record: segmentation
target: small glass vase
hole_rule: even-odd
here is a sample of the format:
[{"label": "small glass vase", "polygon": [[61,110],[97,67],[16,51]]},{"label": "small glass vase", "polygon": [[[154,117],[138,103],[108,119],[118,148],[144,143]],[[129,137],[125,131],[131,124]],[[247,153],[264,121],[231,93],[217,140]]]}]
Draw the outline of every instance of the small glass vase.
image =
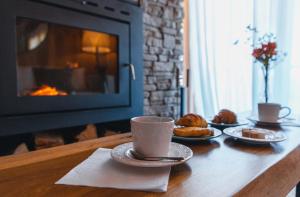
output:
[{"label": "small glass vase", "polygon": [[269,89],[269,84],[270,70],[270,66],[269,64],[265,64],[262,66],[263,76],[264,87],[263,92],[264,98],[264,102],[267,103],[269,102],[269,98],[270,94]]}]

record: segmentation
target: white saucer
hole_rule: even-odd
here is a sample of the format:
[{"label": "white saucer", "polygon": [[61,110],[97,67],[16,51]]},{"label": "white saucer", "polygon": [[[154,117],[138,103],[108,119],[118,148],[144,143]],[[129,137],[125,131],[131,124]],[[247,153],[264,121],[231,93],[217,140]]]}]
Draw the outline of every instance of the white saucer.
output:
[{"label": "white saucer", "polygon": [[261,121],[257,118],[259,117],[252,116],[247,118],[249,119],[248,120],[254,123],[255,124],[263,126],[271,126],[275,127],[274,126],[278,127],[279,126],[283,123],[284,123],[284,120],[282,119],[280,119],[275,122],[269,122]]},{"label": "white saucer", "polygon": [[227,135],[232,137],[243,141],[248,142],[259,144],[266,144],[275,142],[279,142],[283,141],[287,139],[285,135],[281,133],[266,129],[262,129],[256,128],[258,130],[265,132],[265,139],[260,139],[244,137],[242,135],[242,128],[245,128],[243,127],[234,127],[232,128],[226,128],[226,129],[222,131]]},{"label": "white saucer", "polygon": [[238,118],[237,123],[229,124],[220,123],[216,123],[212,122],[213,118],[209,118],[207,122],[208,122],[208,124],[212,127],[214,127],[218,129],[222,130],[229,127],[235,127],[239,126],[246,125],[250,122],[244,119],[239,119]]},{"label": "white saucer", "polygon": [[163,167],[177,165],[185,162],[190,159],[193,155],[193,151],[188,147],[181,144],[176,143],[172,142],[170,148],[169,152],[169,156],[182,157],[184,158],[184,160],[178,161],[151,161],[137,160],[129,153],[133,146],[133,142],[122,144],[118,146],[117,146],[111,151],[111,155],[112,159],[116,161],[127,165],[141,167]]}]

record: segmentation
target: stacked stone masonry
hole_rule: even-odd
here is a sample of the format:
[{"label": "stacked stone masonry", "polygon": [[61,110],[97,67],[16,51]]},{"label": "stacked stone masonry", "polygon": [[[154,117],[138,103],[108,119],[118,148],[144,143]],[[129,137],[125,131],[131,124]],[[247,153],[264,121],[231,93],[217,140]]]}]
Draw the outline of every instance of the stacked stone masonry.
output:
[{"label": "stacked stone masonry", "polygon": [[178,76],[182,69],[183,65],[183,37],[182,33],[183,11],[182,0],[145,0],[141,3],[144,9],[144,75],[144,115],[153,115],[168,116],[176,118],[179,116],[180,104],[180,92],[178,82]]}]

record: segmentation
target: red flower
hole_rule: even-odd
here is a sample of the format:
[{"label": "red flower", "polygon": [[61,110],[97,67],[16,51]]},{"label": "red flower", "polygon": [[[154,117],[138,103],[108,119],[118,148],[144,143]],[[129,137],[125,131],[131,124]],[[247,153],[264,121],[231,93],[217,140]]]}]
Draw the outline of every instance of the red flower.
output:
[{"label": "red flower", "polygon": [[257,58],[261,57],[264,53],[264,52],[263,48],[257,48],[253,50],[252,57],[253,55],[256,59]]},{"label": "red flower", "polygon": [[264,52],[267,52],[268,50],[268,44],[262,44],[262,48]]},{"label": "red flower", "polygon": [[269,42],[268,45],[269,49],[274,50],[275,50],[277,46],[276,42]]},{"label": "red flower", "polygon": [[270,56],[276,55],[276,51],[275,50],[277,46],[275,42],[269,42],[267,46],[268,50],[267,49],[267,54]]},{"label": "red flower", "polygon": [[276,48],[277,46],[275,42],[270,42],[266,44],[262,44],[261,48],[257,48],[253,50],[252,56],[253,56],[257,59],[261,59],[261,56],[264,55],[265,55],[265,57],[271,58],[272,56],[277,54]]}]

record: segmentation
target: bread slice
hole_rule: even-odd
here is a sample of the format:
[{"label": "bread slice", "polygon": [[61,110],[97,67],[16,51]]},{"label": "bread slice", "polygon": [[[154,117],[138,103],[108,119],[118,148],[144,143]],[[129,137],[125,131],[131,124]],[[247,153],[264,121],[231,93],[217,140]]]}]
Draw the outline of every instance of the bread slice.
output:
[{"label": "bread slice", "polygon": [[242,136],[245,137],[259,139],[265,139],[265,137],[266,133],[262,131],[254,129],[247,128],[243,128],[242,131]]},{"label": "bread slice", "polygon": [[213,129],[204,128],[194,127],[184,127],[180,128],[176,128],[174,129],[174,133],[176,136],[187,137],[192,137],[209,136],[213,136],[214,134],[214,133]]}]

